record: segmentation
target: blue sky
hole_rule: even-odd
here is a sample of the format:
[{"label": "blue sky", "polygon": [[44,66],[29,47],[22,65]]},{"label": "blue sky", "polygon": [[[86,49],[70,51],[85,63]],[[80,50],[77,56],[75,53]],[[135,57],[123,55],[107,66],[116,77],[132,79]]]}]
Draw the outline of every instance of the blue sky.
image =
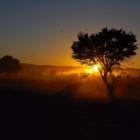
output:
[{"label": "blue sky", "polygon": [[[23,62],[27,63],[42,64],[65,65],[78,65],[75,61],[71,59],[71,51],[70,47],[73,41],[76,40],[77,34],[79,31],[90,33],[98,32],[103,28],[107,26],[108,27],[122,28],[127,31],[131,31],[136,35],[139,45],[140,39],[140,20],[139,16],[140,10],[140,0],[1,0],[0,4],[0,56],[8,54],[12,55],[18,58]],[[131,63],[135,67],[140,67],[140,49],[137,51],[138,55],[132,60],[135,64]],[[63,32],[59,31],[64,28]]]}]

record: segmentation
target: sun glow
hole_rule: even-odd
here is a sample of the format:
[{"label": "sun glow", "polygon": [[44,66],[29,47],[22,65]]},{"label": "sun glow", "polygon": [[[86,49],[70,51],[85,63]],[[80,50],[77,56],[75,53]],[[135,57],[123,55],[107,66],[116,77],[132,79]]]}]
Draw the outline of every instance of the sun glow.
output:
[{"label": "sun glow", "polygon": [[98,74],[99,72],[99,66],[97,65],[92,66],[86,67],[85,72],[87,73],[91,73],[89,74],[94,73]]}]

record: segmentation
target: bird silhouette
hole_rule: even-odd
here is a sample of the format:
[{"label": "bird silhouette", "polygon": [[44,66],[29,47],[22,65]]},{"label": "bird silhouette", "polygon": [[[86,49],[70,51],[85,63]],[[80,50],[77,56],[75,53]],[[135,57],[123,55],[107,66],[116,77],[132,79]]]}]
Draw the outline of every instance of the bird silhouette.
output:
[{"label": "bird silhouette", "polygon": [[64,29],[60,29],[60,32],[64,32]]}]

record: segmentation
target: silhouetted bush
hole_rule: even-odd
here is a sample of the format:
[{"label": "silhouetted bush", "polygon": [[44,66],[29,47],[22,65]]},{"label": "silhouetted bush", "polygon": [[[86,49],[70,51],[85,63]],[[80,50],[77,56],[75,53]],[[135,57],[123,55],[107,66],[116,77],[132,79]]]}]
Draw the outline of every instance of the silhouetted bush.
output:
[{"label": "silhouetted bush", "polygon": [[0,73],[6,73],[8,76],[9,77],[11,73],[16,73],[21,70],[21,68],[20,61],[17,59],[12,57],[12,56],[7,55],[3,57],[0,59]]}]

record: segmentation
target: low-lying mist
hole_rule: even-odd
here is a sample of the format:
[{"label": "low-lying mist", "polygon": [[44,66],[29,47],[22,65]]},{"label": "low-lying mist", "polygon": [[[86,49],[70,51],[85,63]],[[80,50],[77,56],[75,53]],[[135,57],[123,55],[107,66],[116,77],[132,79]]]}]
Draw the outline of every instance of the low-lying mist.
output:
[{"label": "low-lying mist", "polygon": [[[71,99],[84,100],[104,101],[108,101],[108,92],[105,85],[103,81],[99,75],[91,74],[82,78],[80,74],[67,74],[51,75],[53,74],[48,75],[30,74],[26,73],[28,74],[23,73],[25,74],[10,75],[12,76],[8,79],[4,76],[6,75],[1,75],[0,80],[0,88],[4,90],[10,88],[15,90],[19,90],[19,92],[17,93],[23,92],[40,94],[43,95],[49,95],[56,94],[65,96]],[[116,77],[115,78],[115,97],[119,99],[132,99],[137,100],[135,99],[140,99],[140,95],[139,93],[140,89],[139,84],[140,86],[140,77],[124,77],[118,76]]]}]

